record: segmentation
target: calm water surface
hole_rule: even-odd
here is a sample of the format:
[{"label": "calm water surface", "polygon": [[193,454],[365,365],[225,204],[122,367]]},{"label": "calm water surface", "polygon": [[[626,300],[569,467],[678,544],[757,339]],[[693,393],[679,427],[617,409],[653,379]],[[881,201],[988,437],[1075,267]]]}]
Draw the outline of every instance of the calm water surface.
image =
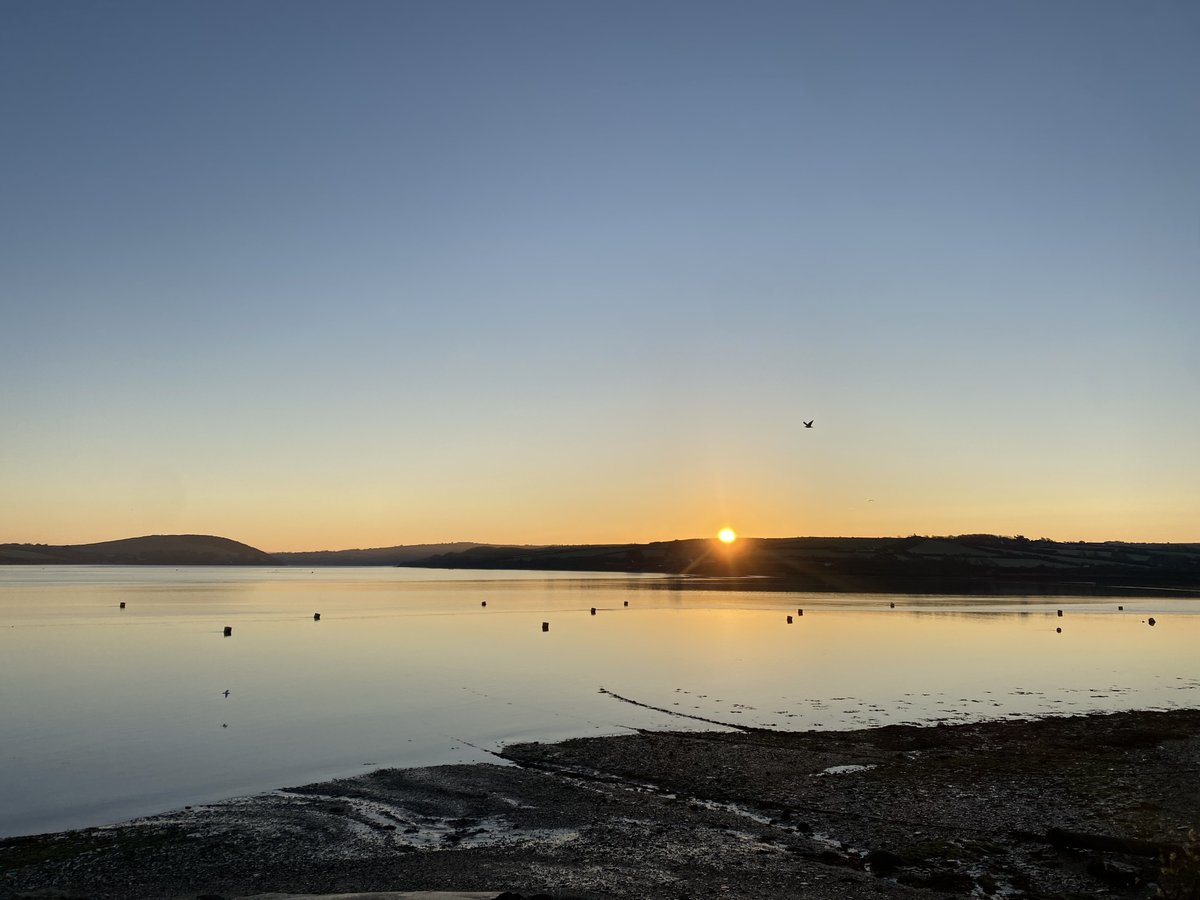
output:
[{"label": "calm water surface", "polygon": [[833,728],[1126,709],[1200,707],[1200,600],[1184,598],[971,598],[672,589],[658,576],[468,572],[381,568],[280,569],[127,567],[0,567],[0,835],[24,834],[106,823],[242,794],[354,774],[376,767],[484,760],[508,741],[620,733],[632,728],[718,728],[703,720],[786,729]]}]

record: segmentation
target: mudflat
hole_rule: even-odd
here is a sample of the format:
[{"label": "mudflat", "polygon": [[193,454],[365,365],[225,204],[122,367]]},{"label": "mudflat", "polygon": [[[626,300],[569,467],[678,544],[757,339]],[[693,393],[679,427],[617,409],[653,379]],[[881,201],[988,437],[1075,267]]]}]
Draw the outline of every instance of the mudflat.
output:
[{"label": "mudflat", "polygon": [[507,746],[496,763],[383,770],[351,779],[303,786],[109,827],[0,841],[0,897],[180,898],[391,891],[449,891],[565,898],[797,898],[996,896],[1015,897],[1196,897],[1200,884],[1200,711],[1178,710],[925,727],[895,726],[840,732],[723,731],[650,733]]}]

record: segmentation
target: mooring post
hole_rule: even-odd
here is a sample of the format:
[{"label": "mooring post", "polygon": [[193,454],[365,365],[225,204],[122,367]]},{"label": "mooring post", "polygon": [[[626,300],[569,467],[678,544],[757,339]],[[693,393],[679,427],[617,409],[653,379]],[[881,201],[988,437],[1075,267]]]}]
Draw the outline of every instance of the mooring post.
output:
[{"label": "mooring post", "polygon": [[120,609],[125,609],[126,607],[126,602],[124,601],[120,601],[119,606]]},{"label": "mooring post", "polygon": [[223,636],[227,637],[231,636],[232,632],[232,626],[224,626]]},{"label": "mooring post", "polygon": [[790,614],[787,617],[787,624],[792,624],[793,622],[793,618]]},{"label": "mooring post", "polygon": [[543,622],[542,625],[542,631],[544,632],[548,632],[549,628],[549,623],[547,622]]},{"label": "mooring post", "polygon": [[318,611],[317,613],[314,613],[313,617],[314,621],[318,621],[321,619],[321,615]]}]

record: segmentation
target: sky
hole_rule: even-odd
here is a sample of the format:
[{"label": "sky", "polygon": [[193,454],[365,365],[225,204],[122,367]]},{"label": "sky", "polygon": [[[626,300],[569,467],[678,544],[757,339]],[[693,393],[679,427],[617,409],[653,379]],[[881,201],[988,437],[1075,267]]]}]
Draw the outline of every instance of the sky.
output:
[{"label": "sky", "polygon": [[1200,541],[1200,4],[1189,2],[620,2],[54,2],[0,1],[0,541],[76,543],[155,533],[214,533],[274,551],[440,542],[591,543],[705,537],[724,525],[753,536],[999,533],[1069,540]]}]

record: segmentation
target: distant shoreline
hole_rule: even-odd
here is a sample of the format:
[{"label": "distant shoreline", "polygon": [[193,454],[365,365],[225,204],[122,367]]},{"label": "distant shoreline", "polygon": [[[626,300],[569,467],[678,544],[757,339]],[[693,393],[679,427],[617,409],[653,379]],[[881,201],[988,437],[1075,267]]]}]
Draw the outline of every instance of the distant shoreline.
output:
[{"label": "distant shoreline", "polygon": [[463,574],[497,572],[524,573],[532,577],[549,574],[618,577],[651,576],[638,581],[638,590],[693,592],[698,591],[851,594],[963,596],[968,597],[1072,596],[1095,597],[1179,596],[1200,598],[1200,586],[1190,581],[1165,580],[1155,583],[1127,584],[1123,578],[1097,581],[1004,579],[923,576],[871,577],[844,575],[834,582],[817,578],[807,580],[763,575],[719,576],[680,574],[657,572],[546,568],[493,568],[371,564],[290,566],[278,563],[130,563],[121,562],[10,563],[6,567],[16,570],[56,568],[129,568],[162,569],[196,568],[211,569],[329,570],[423,568],[433,571],[451,571]]},{"label": "distant shoreline", "polygon": [[542,568],[460,568],[404,565],[400,568],[424,568],[463,572],[525,572],[532,576],[549,573],[562,574],[572,573],[609,576],[634,575],[660,576],[639,583],[639,588],[650,590],[756,591],[841,594],[866,593],[870,594],[951,595],[990,597],[1034,596],[1077,596],[1126,597],[1144,594],[1162,594],[1200,597],[1200,586],[1190,581],[1177,582],[1171,579],[1161,583],[1136,585],[1119,583],[1122,579],[1110,581],[1032,580],[1021,578],[1000,579],[992,578],[966,579],[957,577],[913,576],[877,577],[842,575],[835,581],[818,578],[801,579],[763,575],[720,576],[680,574],[657,572]]},{"label": "distant shoreline", "polygon": [[1112,597],[1133,591],[1200,594],[1200,544],[1061,542],[989,535],[891,538],[750,538],[726,545],[714,539],[693,539],[637,544],[540,546],[500,546],[469,543],[410,545],[376,549],[270,554],[230,539],[200,535],[156,535],[85,545],[0,544],[0,564],[33,566],[62,565],[261,566],[272,567],[393,566],[459,570],[647,574],[665,576],[672,587],[730,590],[813,591],[836,593],[918,593],[993,596],[1079,593]]}]

